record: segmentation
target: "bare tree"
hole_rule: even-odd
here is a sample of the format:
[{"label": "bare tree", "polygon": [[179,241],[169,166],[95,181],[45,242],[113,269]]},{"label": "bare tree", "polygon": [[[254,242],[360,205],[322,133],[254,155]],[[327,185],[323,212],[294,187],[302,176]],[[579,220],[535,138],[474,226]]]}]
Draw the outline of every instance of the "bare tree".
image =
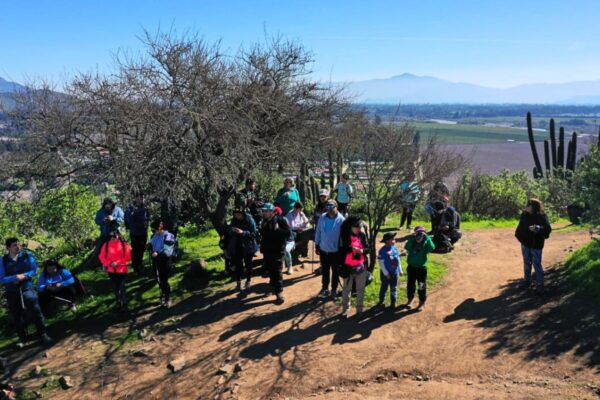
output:
[{"label": "bare tree", "polygon": [[421,144],[414,138],[418,137],[414,126],[406,124],[400,126],[379,124],[368,124],[363,126],[361,146],[357,154],[358,159],[352,163],[355,175],[365,177],[357,189],[363,192],[366,199],[366,216],[368,225],[371,253],[370,262],[372,267],[376,261],[376,238],[388,215],[398,210],[402,202],[403,194],[400,184],[403,179],[409,179],[421,187],[427,186],[445,178],[464,166],[465,161],[462,156],[439,147],[433,138],[426,144]]},{"label": "bare tree", "polygon": [[222,53],[218,43],[211,45],[196,37],[160,33],[151,36],[147,31],[143,38],[146,51],[138,56],[122,55],[116,59],[114,71],[110,74],[81,74],[68,83],[61,95],[46,87],[30,89],[20,97],[12,119],[24,135],[28,151],[13,158],[14,171],[25,179],[36,177],[47,186],[59,185],[67,178],[89,183],[112,182],[126,196],[140,190],[162,204],[164,217],[175,219],[185,203],[186,219],[208,218],[219,231],[224,226],[227,205],[241,182],[256,169],[272,167],[276,163],[302,163],[311,152],[321,129],[330,125],[347,105],[340,93],[309,79],[311,58],[301,45],[279,38],[267,39],[264,43],[231,55]]}]

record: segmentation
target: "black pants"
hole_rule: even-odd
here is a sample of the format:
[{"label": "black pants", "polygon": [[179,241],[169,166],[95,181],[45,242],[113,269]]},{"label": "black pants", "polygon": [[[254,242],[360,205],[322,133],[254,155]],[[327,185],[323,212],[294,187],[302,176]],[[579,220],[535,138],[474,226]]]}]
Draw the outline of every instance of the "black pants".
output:
[{"label": "black pants", "polygon": [[232,260],[235,266],[235,270],[236,276],[237,281],[240,282],[244,276],[247,281],[251,280],[253,261],[254,254],[244,255],[242,251],[233,255]]},{"label": "black pants", "polygon": [[269,277],[269,284],[273,290],[275,294],[281,293],[283,289],[283,278],[282,274],[283,254],[264,254],[263,259],[264,267]]},{"label": "black pants", "polygon": [[54,291],[49,290],[47,287],[45,291],[38,293],[39,299],[39,303],[41,308],[43,312],[47,317],[52,310],[52,304],[69,304],[64,301],[56,299],[52,296],[60,297],[59,298],[67,300],[74,304],[75,294],[75,288],[73,284],[68,286],[61,286],[58,290]]},{"label": "black pants", "polygon": [[338,210],[343,216],[347,216],[349,208],[349,204],[347,203],[342,203],[338,202]]},{"label": "black pants", "polygon": [[407,268],[407,297],[410,302],[414,297],[416,288],[416,283],[418,283],[418,294],[420,302],[424,303],[426,300],[426,293],[427,267],[417,267],[409,265]]},{"label": "black pants", "polygon": [[321,274],[322,276],[322,290],[327,290],[331,280],[331,290],[336,292],[339,284],[338,268],[339,262],[339,252],[334,252],[328,253],[320,250],[320,260],[322,268]]},{"label": "black pants", "polygon": [[167,302],[170,298],[170,294],[171,290],[169,282],[169,278],[171,274],[172,266],[171,257],[168,256],[160,252],[156,257],[153,257],[152,261],[154,273],[161,292],[161,297]]},{"label": "black pants", "polygon": [[144,252],[146,248],[147,239],[147,235],[131,235],[131,246],[132,266],[135,272],[140,272],[143,268],[143,258]]},{"label": "black pants", "polygon": [[110,279],[113,285],[113,290],[117,301],[121,306],[125,306],[127,304],[127,300],[125,284],[126,274],[124,273],[108,273]]},{"label": "black pants", "polygon": [[308,243],[310,239],[311,232],[307,230],[300,232],[296,232],[295,244],[295,248],[292,254],[296,257],[300,256],[303,257],[308,257]]},{"label": "black pants", "polygon": [[24,341],[27,337],[26,328],[30,318],[31,318],[36,326],[37,330],[40,335],[46,332],[44,315],[41,310],[36,292],[31,288],[23,291],[6,291],[6,296],[8,309],[20,339]]},{"label": "black pants", "polygon": [[414,208],[412,207],[402,207],[402,212],[400,224],[400,228],[404,227],[403,226],[406,221],[406,228],[410,228],[412,223],[412,219]]}]

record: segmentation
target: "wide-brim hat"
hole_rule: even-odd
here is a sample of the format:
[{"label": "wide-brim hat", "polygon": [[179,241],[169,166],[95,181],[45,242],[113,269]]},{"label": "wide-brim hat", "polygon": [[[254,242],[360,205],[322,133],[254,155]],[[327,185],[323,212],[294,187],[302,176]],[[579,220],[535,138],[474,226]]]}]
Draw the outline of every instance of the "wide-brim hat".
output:
[{"label": "wide-brim hat", "polygon": [[386,234],[385,232],[381,241],[379,242],[384,243],[388,240],[394,239],[396,235],[396,232],[386,232]]}]

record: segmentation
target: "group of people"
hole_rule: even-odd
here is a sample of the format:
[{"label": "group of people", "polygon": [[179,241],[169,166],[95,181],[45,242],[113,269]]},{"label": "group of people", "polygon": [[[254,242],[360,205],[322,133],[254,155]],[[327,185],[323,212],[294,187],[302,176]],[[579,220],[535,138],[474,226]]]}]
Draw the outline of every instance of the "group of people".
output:
[{"label": "group of people", "polygon": [[[293,274],[293,266],[299,257],[308,257],[309,240],[314,240],[314,250],[320,261],[321,289],[316,297],[322,299],[342,297],[342,315],[349,315],[351,293],[355,292],[357,314],[362,312],[365,287],[373,279],[368,257],[370,248],[367,236],[368,229],[364,221],[350,214],[349,205],[355,192],[347,174],[343,174],[341,180],[331,192],[325,188],[321,189],[311,218],[307,217],[293,178],[285,178],[283,188],[278,191],[274,203],[262,201],[257,193],[256,184],[252,179],[247,180],[245,188],[238,194],[231,221],[223,238],[222,245],[240,294],[246,294],[251,288],[253,259],[259,250],[263,256],[263,276],[268,277],[271,290],[279,304],[284,303],[283,288],[283,271]],[[406,242],[408,284],[407,288],[409,301],[404,305],[409,308],[417,291],[419,299],[418,310],[423,310],[426,298],[427,255],[436,248],[434,241],[422,226],[417,226]],[[383,240],[384,246],[377,252],[381,275],[380,303],[382,307],[389,287],[390,294],[390,307],[396,308],[398,280],[403,273],[399,252],[396,247],[395,233],[386,233]],[[407,229],[411,229],[412,213],[419,199],[420,191],[416,185],[402,182],[407,192],[403,222],[407,222]],[[457,226],[446,220],[445,211],[435,215],[444,220],[438,223],[446,234]],[[336,199],[330,198],[331,194],[337,194]]]},{"label": "group of people", "polygon": [[[365,289],[372,279],[372,270],[368,259],[370,250],[366,224],[358,216],[348,215],[353,190],[346,175],[334,191],[338,199],[331,199],[328,189],[321,189],[311,220],[307,217],[292,178],[287,178],[274,203],[262,201],[258,195],[255,182],[249,179],[237,198],[231,221],[223,238],[223,248],[239,291],[243,295],[251,289],[253,259],[259,250],[263,256],[263,276],[267,277],[277,304],[283,304],[283,271],[293,274],[293,266],[298,257],[308,257],[308,240],[314,240],[314,250],[320,261],[321,288],[316,297],[322,299],[336,299],[341,295],[342,316],[349,316],[351,293],[356,293],[356,314],[362,314]],[[154,278],[159,285],[161,306],[171,307],[169,278],[172,268],[176,236],[168,230],[165,222],[157,218],[150,225],[151,215],[140,194],[124,212],[111,198],[105,198],[94,219],[101,232],[95,255],[112,283],[118,309],[127,310],[126,278],[129,262],[137,274],[144,275],[144,252],[148,250]],[[407,285],[407,301],[404,308],[412,308],[414,296],[418,295],[417,311],[423,310],[427,296],[427,270],[428,254],[445,246],[448,252],[460,237],[460,219],[457,212],[449,204],[448,195],[442,193],[439,198],[431,198],[426,207],[430,213],[433,228],[428,232],[422,225],[411,229],[412,213],[421,191],[411,182],[403,182],[404,189],[409,195],[404,203],[401,224],[413,231],[408,235],[397,239],[395,231],[383,234],[382,247],[376,252],[380,275],[379,306],[383,308],[389,288],[391,309],[396,308],[399,277],[405,273],[397,243],[405,241]],[[69,270],[52,258],[44,262],[39,277],[37,263],[32,253],[22,249],[18,238],[8,238],[5,243],[7,252],[0,260],[0,281],[4,286],[8,308],[20,340],[17,346],[22,347],[27,339],[26,327],[29,318],[35,325],[41,341],[49,344],[52,340],[46,332],[45,316],[56,302],[65,304],[76,312],[76,293],[84,291],[82,283]],[[542,249],[552,230],[540,200],[530,199],[521,217],[515,235],[521,244],[524,267],[524,278],[521,287],[543,291]],[[130,245],[120,231],[123,225],[129,231]],[[535,269],[535,282],[532,282],[531,268]],[[148,227],[153,233],[148,240]]]},{"label": "group of people", "polygon": [[[152,264],[153,276],[159,285],[161,306],[171,307],[169,278],[171,271],[176,239],[174,235],[167,230],[165,222],[159,219],[150,223],[151,215],[144,203],[143,195],[139,194],[125,212],[110,198],[104,199],[101,207],[96,214],[95,221],[99,227],[100,235],[94,255],[100,263],[114,287],[115,302],[119,310],[127,311],[126,278],[129,262],[137,274],[144,275],[144,253],[147,249]],[[77,312],[76,295],[86,292],[83,285],[71,271],[63,266],[56,259],[49,259],[44,262],[38,276],[38,264],[32,253],[22,248],[18,238],[8,238],[5,243],[7,252],[0,260],[0,281],[3,285],[9,312],[19,337],[17,347],[22,348],[28,338],[26,327],[30,321],[35,324],[40,340],[47,345],[53,341],[46,331],[46,316],[53,312],[57,304],[63,304],[70,308],[73,312]],[[121,231],[123,225],[129,232],[130,244],[126,240]],[[148,241],[148,227],[153,231]],[[33,284],[37,276],[37,285]]]}]

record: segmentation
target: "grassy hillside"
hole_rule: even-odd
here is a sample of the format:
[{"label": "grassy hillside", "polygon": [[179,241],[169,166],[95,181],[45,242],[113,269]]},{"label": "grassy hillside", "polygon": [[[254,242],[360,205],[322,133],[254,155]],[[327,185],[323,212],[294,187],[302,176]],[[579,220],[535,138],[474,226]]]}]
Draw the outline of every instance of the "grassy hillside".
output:
[{"label": "grassy hillside", "polygon": [[565,271],[570,281],[578,288],[591,294],[600,302],[600,240],[594,240],[587,245],[576,251],[570,256],[565,265]]}]

